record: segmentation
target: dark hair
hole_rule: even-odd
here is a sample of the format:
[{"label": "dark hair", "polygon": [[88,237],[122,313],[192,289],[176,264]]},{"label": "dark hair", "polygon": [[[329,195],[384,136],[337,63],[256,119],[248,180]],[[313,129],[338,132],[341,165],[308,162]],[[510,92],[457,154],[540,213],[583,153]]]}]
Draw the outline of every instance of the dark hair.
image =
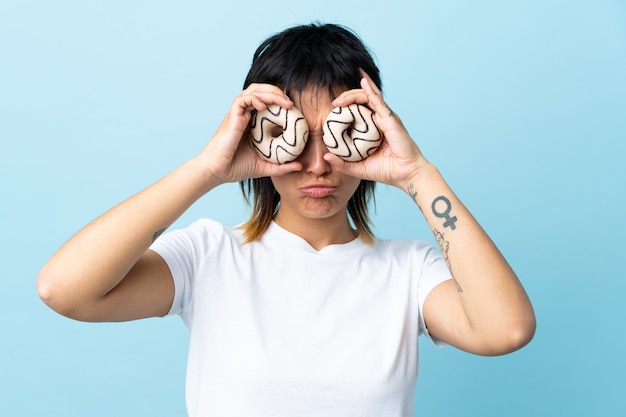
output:
[{"label": "dark hair", "polygon": [[331,97],[336,95],[335,91],[338,86],[353,89],[360,88],[361,75],[358,68],[364,70],[381,91],[382,87],[379,71],[369,51],[357,35],[347,28],[334,24],[314,24],[292,27],[263,41],[254,54],[252,65],[244,83],[244,89],[253,83],[264,83],[276,85],[285,91],[290,98],[293,92],[300,93],[308,86],[327,89]]},{"label": "dark hair", "polygon": [[[254,83],[264,83],[279,86],[292,100],[307,88],[326,90],[330,97],[336,97],[342,90],[360,88],[361,73],[358,69],[364,70],[381,91],[382,87],[379,70],[366,46],[354,32],[340,25],[314,23],[292,27],[270,37],[259,46],[254,54],[252,64],[244,83],[244,89]],[[279,205],[280,198],[269,177],[243,180],[240,185],[245,198],[252,203],[252,214],[249,220],[242,225],[246,241],[249,242],[257,239],[266,231]],[[374,196],[375,181],[362,180],[348,203],[348,212],[360,236],[366,241],[371,242],[373,238],[368,211],[368,203]]]}]

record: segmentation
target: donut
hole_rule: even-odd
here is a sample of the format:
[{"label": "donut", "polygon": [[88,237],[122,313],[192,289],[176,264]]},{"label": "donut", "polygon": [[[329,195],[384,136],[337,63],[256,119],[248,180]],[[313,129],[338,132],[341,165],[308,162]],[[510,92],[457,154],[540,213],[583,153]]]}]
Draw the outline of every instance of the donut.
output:
[{"label": "donut", "polygon": [[382,142],[382,134],[374,122],[373,117],[373,112],[367,107],[360,104],[354,103],[346,107],[341,107],[333,109],[325,121],[323,127],[323,141],[330,152],[349,162],[354,162],[362,160],[366,158],[376,151]]},{"label": "donut", "polygon": [[252,142],[261,157],[270,162],[278,164],[282,164],[296,159],[303,151],[308,139],[308,126],[304,117],[300,111],[295,108],[287,109],[281,107],[277,105],[268,105],[266,109],[262,111],[258,111],[253,114],[250,127],[251,131]]}]

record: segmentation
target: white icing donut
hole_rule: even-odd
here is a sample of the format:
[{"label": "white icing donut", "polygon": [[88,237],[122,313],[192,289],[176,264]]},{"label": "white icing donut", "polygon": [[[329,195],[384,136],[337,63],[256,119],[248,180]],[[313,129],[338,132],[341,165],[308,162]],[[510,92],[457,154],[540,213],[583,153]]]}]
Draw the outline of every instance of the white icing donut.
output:
[{"label": "white icing donut", "polygon": [[325,120],[323,128],[323,139],[326,146],[330,152],[349,162],[355,162],[366,158],[376,151],[382,142],[382,134],[374,122],[373,117],[373,113],[368,107],[354,103],[346,107],[335,108]]},{"label": "white icing donut", "polygon": [[255,147],[263,158],[272,163],[281,164],[294,160],[302,153],[308,139],[308,126],[301,112],[295,108],[287,109],[281,107],[277,105],[268,105],[265,110],[255,112],[252,118],[251,125],[251,130],[252,142]]}]

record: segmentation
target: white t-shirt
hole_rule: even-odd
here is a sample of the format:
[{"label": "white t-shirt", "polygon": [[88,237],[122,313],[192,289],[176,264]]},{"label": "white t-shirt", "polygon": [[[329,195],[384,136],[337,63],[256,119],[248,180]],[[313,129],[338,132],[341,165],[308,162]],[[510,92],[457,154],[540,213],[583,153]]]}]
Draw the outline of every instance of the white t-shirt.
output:
[{"label": "white t-shirt", "polygon": [[413,415],[413,401],[418,361],[418,334],[426,332],[421,311],[426,296],[436,285],[451,277],[446,264],[435,247],[421,241],[377,240],[371,246],[358,239],[345,244],[331,245],[317,251],[304,240],[273,223],[259,241],[243,245],[240,229],[225,227],[211,220],[200,220],[186,229],[174,231],[159,238],[152,247],[168,264],[175,282],[175,296],[170,314],[179,314],[191,332],[187,376],[187,406],[190,417],[370,416],[408,417]]}]

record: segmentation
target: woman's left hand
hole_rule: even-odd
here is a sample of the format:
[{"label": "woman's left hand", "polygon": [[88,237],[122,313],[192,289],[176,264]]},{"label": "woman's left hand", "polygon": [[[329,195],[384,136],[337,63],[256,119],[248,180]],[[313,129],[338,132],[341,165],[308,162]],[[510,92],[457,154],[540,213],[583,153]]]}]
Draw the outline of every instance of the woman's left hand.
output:
[{"label": "woman's left hand", "polygon": [[405,190],[407,182],[416,176],[423,167],[429,165],[416,144],[412,139],[400,119],[385,102],[380,91],[366,73],[361,71],[363,77],[361,81],[361,89],[347,90],[336,98],[331,104],[335,107],[343,107],[355,103],[367,105],[374,113],[374,120],[383,135],[383,140],[378,150],[367,158],[358,162],[347,162],[330,153],[325,154],[325,159],[336,169],[348,175],[392,185]]}]

